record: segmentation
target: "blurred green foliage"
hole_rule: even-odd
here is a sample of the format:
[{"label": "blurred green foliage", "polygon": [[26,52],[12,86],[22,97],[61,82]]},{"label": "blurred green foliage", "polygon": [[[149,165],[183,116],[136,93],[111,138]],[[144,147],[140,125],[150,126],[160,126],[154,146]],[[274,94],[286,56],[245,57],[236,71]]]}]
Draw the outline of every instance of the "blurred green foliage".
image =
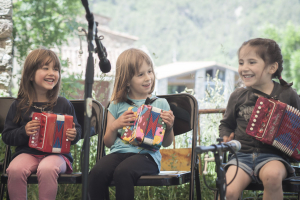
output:
[{"label": "blurred green foliage", "polygon": [[48,48],[57,47],[63,44],[71,36],[73,31],[78,28],[78,24],[75,20],[77,14],[83,13],[81,2],[72,0],[33,0],[18,0],[13,2],[13,21],[14,27],[13,29],[14,45],[17,50],[18,54],[13,56],[17,56],[19,62],[23,62],[29,51],[39,47],[44,46]]},{"label": "blurred green foliage", "polygon": [[269,25],[266,27],[264,32],[266,37],[273,39],[279,44],[282,52],[283,58],[283,70],[282,75],[283,79],[284,79],[289,82],[293,82],[293,86],[297,91],[298,94],[300,94],[300,26],[297,26],[289,22],[288,22],[285,27],[281,29],[273,25]]}]

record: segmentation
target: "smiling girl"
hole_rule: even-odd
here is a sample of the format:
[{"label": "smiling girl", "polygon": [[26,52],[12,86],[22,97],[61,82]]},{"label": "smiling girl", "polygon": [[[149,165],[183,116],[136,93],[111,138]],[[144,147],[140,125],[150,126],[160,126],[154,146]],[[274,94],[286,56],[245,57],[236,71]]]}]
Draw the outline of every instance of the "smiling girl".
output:
[{"label": "smiling girl", "polygon": [[[286,156],[280,151],[273,146],[262,143],[246,133],[246,129],[251,115],[257,99],[261,92],[276,98],[280,101],[292,106],[297,109],[300,109],[300,100],[298,95],[290,86],[292,85],[283,80],[281,76],[283,68],[283,62],[280,48],[276,42],[270,39],[256,38],[243,43],[238,52],[239,64],[238,72],[242,80],[246,87],[236,89],[230,96],[224,117],[221,121],[219,129],[221,138],[222,136],[225,143],[234,138],[240,142],[242,146],[241,150],[236,154],[239,161],[238,172],[236,177],[232,183],[227,187],[226,199],[230,200],[232,199],[236,200],[244,189],[252,182],[262,183],[264,187],[263,199],[271,199],[269,200],[283,199],[282,182],[283,179],[294,174],[294,170],[290,165]],[[227,183],[232,180],[236,172],[237,165],[235,157],[231,157],[226,166],[227,169],[226,176]],[[274,78],[279,79],[280,84],[271,80]]]},{"label": "smiling girl", "polygon": [[[112,101],[108,109],[107,124],[106,132],[104,138],[105,145],[110,148],[110,154],[104,157],[98,161],[91,171],[89,177],[89,192],[91,200],[98,199],[109,199],[108,186],[112,180],[114,180],[116,191],[116,200],[134,200],[134,186],[139,178],[143,175],[159,174],[161,155],[159,151],[153,151],[144,149],[140,147],[131,145],[127,142],[120,139],[121,127],[133,125],[135,118],[133,111],[127,111],[131,105],[126,102],[128,98],[138,107],[145,103],[147,97],[152,98],[156,97],[150,93],[154,91],[155,77],[152,61],[149,56],[143,51],[136,49],[128,49],[119,56],[116,66],[116,73],[113,93],[111,99]],[[166,147],[172,143],[174,136],[173,130],[174,116],[166,99],[159,98],[150,105],[154,106],[166,111],[162,113],[161,117],[167,126],[166,131],[162,145]]]},{"label": "smiling girl", "polygon": [[73,145],[80,139],[81,132],[81,128],[77,121],[73,105],[67,99],[58,96],[61,80],[60,72],[61,68],[59,60],[57,56],[53,51],[46,49],[35,49],[27,57],[25,61],[19,90],[17,99],[12,104],[6,118],[4,129],[2,133],[2,139],[8,145],[17,146],[12,160],[7,168],[8,180],[8,189],[9,195],[11,200],[20,199],[27,199],[27,179],[31,173],[37,172],[39,187],[39,200],[55,200],[57,192],[57,179],[60,173],[71,173],[73,159],[71,154],[52,154],[43,152],[28,146],[29,136],[36,133],[40,125],[39,120],[32,120],[31,116],[33,112],[48,112],[68,114],[73,116],[73,128],[67,130],[66,135]]}]

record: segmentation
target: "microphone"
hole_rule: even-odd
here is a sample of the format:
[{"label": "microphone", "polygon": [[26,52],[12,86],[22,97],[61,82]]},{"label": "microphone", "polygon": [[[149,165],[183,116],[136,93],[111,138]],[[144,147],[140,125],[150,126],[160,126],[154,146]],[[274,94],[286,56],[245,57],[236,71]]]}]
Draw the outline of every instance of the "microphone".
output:
[{"label": "microphone", "polygon": [[100,60],[99,65],[100,69],[103,73],[107,73],[110,72],[111,68],[111,66],[110,62],[107,58],[107,54],[106,49],[102,44],[100,40],[100,38],[95,38],[96,46],[95,52],[97,53]]},{"label": "microphone", "polygon": [[99,65],[100,69],[103,73],[107,73],[110,72],[111,69],[111,65],[109,60],[105,57],[106,58],[100,59]]},{"label": "microphone", "polygon": [[241,143],[239,141],[235,140],[232,140],[226,143],[223,143],[215,145],[207,146],[197,146],[196,149],[196,153],[199,154],[210,151],[218,151],[220,150],[224,152],[224,151],[228,151],[231,150],[230,147],[236,152],[240,150],[241,148]]}]

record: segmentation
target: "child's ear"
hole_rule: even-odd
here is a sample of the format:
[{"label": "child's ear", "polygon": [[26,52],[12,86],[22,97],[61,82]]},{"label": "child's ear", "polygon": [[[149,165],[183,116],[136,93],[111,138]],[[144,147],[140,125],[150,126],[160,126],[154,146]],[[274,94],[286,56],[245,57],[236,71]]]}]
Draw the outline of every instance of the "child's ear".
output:
[{"label": "child's ear", "polygon": [[270,67],[269,71],[272,75],[273,74],[277,71],[278,67],[278,63],[276,62],[270,65]]}]

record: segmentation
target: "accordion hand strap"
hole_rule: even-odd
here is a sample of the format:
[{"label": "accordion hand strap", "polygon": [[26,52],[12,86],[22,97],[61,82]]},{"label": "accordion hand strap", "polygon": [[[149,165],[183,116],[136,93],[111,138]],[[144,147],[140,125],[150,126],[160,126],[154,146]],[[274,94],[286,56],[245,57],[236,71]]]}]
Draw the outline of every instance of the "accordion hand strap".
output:
[{"label": "accordion hand strap", "polygon": [[[148,97],[146,98],[148,99],[146,99],[144,104],[146,105],[150,105],[151,104],[157,99],[159,98],[157,97],[155,97],[151,99]],[[138,107],[134,102],[129,99],[127,99],[126,102],[127,103],[130,105]]]}]

